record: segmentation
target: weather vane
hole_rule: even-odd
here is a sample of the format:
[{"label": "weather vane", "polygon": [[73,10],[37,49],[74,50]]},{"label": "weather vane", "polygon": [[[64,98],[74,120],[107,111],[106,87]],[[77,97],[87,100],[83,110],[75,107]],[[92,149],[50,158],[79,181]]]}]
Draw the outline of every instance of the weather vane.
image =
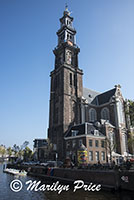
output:
[{"label": "weather vane", "polygon": [[69,4],[65,3],[65,10],[68,11],[68,5]]},{"label": "weather vane", "polygon": [[65,11],[68,12],[69,16],[72,12],[71,13],[68,9],[68,5],[69,4],[65,3]]}]

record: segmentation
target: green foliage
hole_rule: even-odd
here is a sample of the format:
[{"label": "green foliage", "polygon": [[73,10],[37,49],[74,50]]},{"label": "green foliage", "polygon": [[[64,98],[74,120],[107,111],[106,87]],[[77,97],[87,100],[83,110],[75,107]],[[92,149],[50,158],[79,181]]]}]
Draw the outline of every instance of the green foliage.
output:
[{"label": "green foliage", "polygon": [[32,159],[33,152],[32,151],[29,147],[27,147],[22,151],[24,152],[23,157],[24,157],[24,161],[28,161]]},{"label": "green foliage", "polygon": [[6,147],[4,145],[0,145],[0,154],[3,158],[6,153]]},{"label": "green foliage", "polygon": [[15,144],[14,145],[12,149],[14,153],[15,157],[22,158],[22,157],[24,154],[24,152],[26,148],[29,143],[30,142],[26,141],[20,146],[19,146]]},{"label": "green foliage", "polygon": [[10,147],[9,146],[6,150],[6,147],[4,145],[0,145],[0,156],[4,157],[6,154],[9,156],[10,159],[12,155],[16,157],[17,158],[22,159],[20,160],[25,159],[23,160],[27,161],[31,160],[33,156],[33,152],[32,151],[28,146],[29,142],[27,141],[26,141],[20,146],[19,146],[15,144],[14,144],[12,148]]},{"label": "green foliage", "polygon": [[11,147],[8,147],[7,149],[7,153],[10,158],[11,156],[13,152],[13,151]]},{"label": "green foliage", "polygon": [[133,145],[134,147],[134,138],[129,138],[128,141],[128,145],[132,146]]},{"label": "green foliage", "polygon": [[133,127],[134,127],[134,101],[130,100],[126,100],[125,105],[125,114],[130,116],[130,122]]},{"label": "green foliage", "polygon": [[20,150],[20,147],[15,144],[14,145],[12,149],[14,153],[15,157],[18,157],[18,154]]},{"label": "green foliage", "polygon": [[134,101],[130,100],[129,101],[129,111],[131,123],[132,126],[134,126]]},{"label": "green foliage", "polygon": [[129,135],[128,142],[128,146],[131,153],[134,154],[134,132],[133,132],[129,133],[128,137]]}]

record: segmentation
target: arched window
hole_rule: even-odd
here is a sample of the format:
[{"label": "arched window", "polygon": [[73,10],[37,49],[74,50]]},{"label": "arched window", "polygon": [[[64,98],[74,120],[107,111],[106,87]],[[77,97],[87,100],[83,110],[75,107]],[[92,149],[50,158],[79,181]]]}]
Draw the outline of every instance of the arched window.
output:
[{"label": "arched window", "polygon": [[105,109],[104,107],[101,111],[101,118],[105,120],[110,120],[109,111],[109,109],[105,107]]},{"label": "arched window", "polygon": [[93,122],[97,120],[97,114],[95,109],[93,108],[92,107],[89,111],[89,121]]}]

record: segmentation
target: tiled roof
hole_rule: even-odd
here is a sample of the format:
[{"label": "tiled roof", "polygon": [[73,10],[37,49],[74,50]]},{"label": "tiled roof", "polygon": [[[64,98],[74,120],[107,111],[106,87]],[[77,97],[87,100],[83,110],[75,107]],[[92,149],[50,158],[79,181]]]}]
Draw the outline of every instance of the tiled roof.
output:
[{"label": "tiled roof", "polygon": [[95,91],[89,90],[91,89],[83,88],[83,97],[86,98],[89,104],[100,105],[104,104],[110,101],[110,98],[115,94],[116,90],[116,88],[110,90],[100,94],[101,93],[99,93]]},{"label": "tiled roof", "polygon": [[94,100],[96,96],[100,94],[100,93],[86,88],[83,88],[83,96],[86,100],[87,98],[88,103],[90,103]]},{"label": "tiled roof", "polygon": [[111,97],[115,94],[116,90],[116,88],[115,88],[113,89],[112,89],[99,95],[96,97],[98,100],[99,105],[109,102]]}]

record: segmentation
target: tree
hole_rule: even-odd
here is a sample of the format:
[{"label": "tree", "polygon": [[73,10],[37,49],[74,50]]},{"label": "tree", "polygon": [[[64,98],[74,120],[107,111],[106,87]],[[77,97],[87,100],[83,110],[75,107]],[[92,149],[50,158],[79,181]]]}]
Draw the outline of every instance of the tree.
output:
[{"label": "tree", "polygon": [[134,101],[130,100],[129,101],[129,111],[131,123],[132,126],[134,126]]},{"label": "tree", "polygon": [[24,157],[24,161],[28,161],[32,159],[33,152],[32,151],[29,147],[27,147],[22,151],[24,152],[23,157]]},{"label": "tree", "polygon": [[26,152],[25,153],[27,147],[29,143],[30,142],[26,141],[20,146],[19,146],[15,144],[14,145],[12,149],[14,153],[15,157],[16,157],[22,160],[24,155]]},{"label": "tree", "polygon": [[0,145],[0,153],[3,158],[6,153],[6,147],[4,145]]},{"label": "tree", "polygon": [[130,132],[128,135],[128,146],[130,153],[134,154],[134,132]]},{"label": "tree", "polygon": [[11,147],[8,147],[7,149],[7,153],[9,157],[9,161],[11,156],[13,152],[13,151]]},{"label": "tree", "polygon": [[15,144],[14,145],[12,149],[14,153],[15,157],[18,157],[18,154],[20,150],[20,147]]},{"label": "tree", "polygon": [[21,150],[25,149],[28,145],[29,143],[30,142],[26,141],[21,145]]},{"label": "tree", "polygon": [[126,100],[125,103],[125,112],[126,116],[129,116],[130,120],[130,125],[134,127],[134,101],[130,100]]},{"label": "tree", "polygon": [[[116,148],[116,144],[115,144],[114,140],[113,140],[110,138],[106,138],[105,141],[105,145],[106,153],[108,154],[109,152],[110,158],[110,164],[112,161],[112,153],[115,149]],[[108,159],[107,160],[108,162]]]}]

